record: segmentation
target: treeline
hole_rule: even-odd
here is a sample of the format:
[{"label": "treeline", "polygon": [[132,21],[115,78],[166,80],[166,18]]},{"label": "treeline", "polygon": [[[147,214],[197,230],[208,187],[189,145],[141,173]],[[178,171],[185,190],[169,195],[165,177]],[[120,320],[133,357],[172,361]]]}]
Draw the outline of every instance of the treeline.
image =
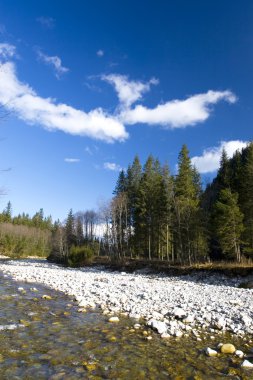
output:
[{"label": "treeline", "polygon": [[48,260],[50,260],[63,263],[70,266],[81,266],[91,262],[93,257],[100,255],[100,240],[97,235],[98,219],[99,221],[98,215],[95,211],[89,210],[73,214],[72,208],[68,214],[66,220],[63,224],[59,223],[55,223],[52,235],[52,242],[51,253]]},{"label": "treeline", "polygon": [[234,260],[241,261],[242,257],[251,258],[253,253],[253,142],[240,152],[236,152],[232,159],[228,159],[227,154],[223,151],[217,176],[209,186],[203,192],[200,175],[191,163],[187,147],[184,145],[179,154],[177,175],[171,175],[167,164],[162,166],[158,159],[149,156],[143,168],[137,156],[126,171],[121,171],[116,185],[113,199],[110,205],[110,217],[104,237],[104,241],[110,254],[119,257],[125,257],[167,260],[172,263],[189,264],[200,261],[206,261],[212,259]]},{"label": "treeline", "polygon": [[35,256],[40,256],[47,257],[51,251],[52,233],[55,227],[52,223],[52,217],[44,217],[43,209],[41,209],[31,217],[27,214],[24,213],[14,217],[12,217],[12,210],[11,203],[8,202],[7,206],[0,215],[0,254],[16,258],[20,257]]},{"label": "treeline", "polygon": [[72,209],[63,223],[59,221],[52,223],[51,217],[45,217],[42,209],[33,216],[25,214],[12,217],[10,202],[0,216],[0,253],[15,256],[39,255],[44,256],[49,255],[49,259],[73,266],[83,265],[91,261],[94,256],[110,256],[113,260],[127,257],[151,260],[165,260],[170,263],[187,264],[212,260],[233,260],[239,262],[243,259],[251,259],[253,255],[253,142],[240,152],[238,150],[230,160],[223,150],[217,177],[203,190],[200,174],[192,164],[186,144],[182,148],[178,156],[177,175],[171,175],[168,164],[163,165],[151,155],[142,167],[137,155],[126,171],[122,170],[119,174],[112,200],[100,205],[99,211],[87,210],[73,214]]}]

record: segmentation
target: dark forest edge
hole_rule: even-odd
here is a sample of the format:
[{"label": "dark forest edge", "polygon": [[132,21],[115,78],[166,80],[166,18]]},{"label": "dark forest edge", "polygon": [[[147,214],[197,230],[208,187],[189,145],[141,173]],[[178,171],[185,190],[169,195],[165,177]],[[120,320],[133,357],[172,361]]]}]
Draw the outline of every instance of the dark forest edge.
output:
[{"label": "dark forest edge", "polygon": [[[72,266],[79,266],[90,264],[97,256],[96,262],[103,261],[103,257],[109,257],[111,264],[124,266],[126,262],[154,262],[160,262],[162,266],[195,266],[199,263],[222,262],[224,266],[232,264],[242,267],[252,267],[253,240],[253,142],[240,152],[238,150],[230,160],[223,150],[217,177],[203,190],[199,173],[192,165],[186,145],[181,148],[178,160],[178,171],[176,175],[171,175],[167,164],[162,166],[158,159],[149,156],[143,168],[137,155],[127,170],[120,172],[111,202],[101,205],[99,212],[89,210],[74,214],[71,209],[64,223],[57,222],[53,223],[51,217],[45,218],[42,209],[32,217],[25,214],[12,218],[10,202],[0,216],[0,245],[1,253],[11,257],[42,256]],[[99,237],[97,229],[103,227],[103,235]]]}]

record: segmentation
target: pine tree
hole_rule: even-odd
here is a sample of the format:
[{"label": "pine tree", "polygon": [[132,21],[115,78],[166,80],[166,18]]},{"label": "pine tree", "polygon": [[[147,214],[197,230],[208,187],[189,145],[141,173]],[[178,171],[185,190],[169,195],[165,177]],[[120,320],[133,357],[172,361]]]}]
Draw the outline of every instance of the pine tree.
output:
[{"label": "pine tree", "polygon": [[193,260],[197,260],[205,246],[205,238],[201,229],[200,208],[200,188],[199,177],[196,168],[192,167],[188,149],[184,144],[179,154],[178,167],[178,173],[175,180],[174,197],[174,205],[175,225],[174,229],[176,241],[176,249],[178,258],[182,263],[187,259],[190,265]]},{"label": "pine tree", "polygon": [[222,189],[214,208],[213,225],[217,239],[221,249],[224,256],[230,258],[235,258],[239,262],[241,259],[241,251],[240,247],[241,243],[241,237],[243,230],[243,215],[240,210],[238,204],[238,193],[232,193],[230,189]]},{"label": "pine tree", "polygon": [[76,238],[75,231],[74,218],[72,209],[71,208],[68,214],[65,226],[65,230],[66,242],[68,248],[70,249],[71,246],[76,244]]},{"label": "pine tree", "polygon": [[2,220],[5,222],[10,223],[12,220],[12,206],[10,200],[7,204],[7,205],[2,214]]},{"label": "pine tree", "polygon": [[240,194],[239,198],[241,209],[244,215],[244,223],[245,229],[243,234],[244,248],[244,252],[252,257],[253,257],[253,143],[250,143],[248,147],[242,152],[242,166],[240,184],[240,189],[239,187]]}]

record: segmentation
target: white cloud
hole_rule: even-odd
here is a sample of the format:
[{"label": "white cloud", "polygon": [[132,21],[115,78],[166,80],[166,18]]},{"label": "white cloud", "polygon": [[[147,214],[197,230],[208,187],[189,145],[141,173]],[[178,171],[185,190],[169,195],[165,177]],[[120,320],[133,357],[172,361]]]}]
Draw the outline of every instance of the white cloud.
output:
[{"label": "white cloud", "polygon": [[151,125],[160,125],[166,128],[181,128],[205,121],[210,116],[212,109],[210,106],[222,100],[233,103],[237,100],[235,95],[230,91],[213,91],[209,90],[207,93],[199,94],[191,96],[184,100],[173,100],[159,105],[152,109],[146,107],[138,104],[134,109],[127,109],[122,112],[121,117],[121,121],[127,124],[145,123]]},{"label": "white cloud", "polygon": [[191,159],[192,164],[195,165],[199,172],[204,174],[205,173],[213,172],[219,169],[220,159],[224,148],[229,158],[231,158],[238,149],[240,151],[247,146],[248,142],[237,140],[232,141],[223,141],[218,145],[220,146],[208,148],[204,150],[202,156],[196,156]]},{"label": "white cloud", "polygon": [[15,112],[16,116],[25,121],[31,124],[39,124],[43,127],[49,130],[58,130],[75,135],[81,135],[108,142],[119,141],[125,140],[128,136],[124,126],[121,122],[114,117],[108,114],[103,109],[99,108],[86,112],[79,110],[65,104],[60,103],[56,103],[55,99],[41,97],[27,84],[23,83],[17,78],[15,66],[12,62],[7,62],[1,65],[0,76],[0,102],[7,110]]},{"label": "white cloud", "polygon": [[65,158],[64,161],[68,163],[76,163],[80,162],[80,159],[78,158]]},{"label": "white cloud", "polygon": [[[127,76],[115,74],[103,75],[101,79],[113,85],[117,93],[120,104],[113,115],[100,108],[95,109],[85,112],[61,103],[57,103],[55,99],[41,97],[27,84],[19,81],[14,63],[7,60],[7,58],[15,56],[15,46],[3,42],[0,46],[0,61],[1,65],[0,76],[0,102],[6,109],[15,113],[17,117],[31,124],[38,124],[49,130],[58,130],[75,135],[81,135],[108,142],[123,141],[127,139],[128,135],[124,125],[133,125],[139,123],[143,123],[151,125],[159,125],[165,128],[181,128],[203,122],[210,117],[213,105],[222,100],[232,104],[237,100],[235,95],[230,91],[211,91],[191,96],[183,100],[171,100],[152,109],[141,105],[131,106],[136,102],[142,99],[144,93],[149,92],[151,85],[157,85],[158,80],[154,78],[145,83],[138,81],[129,81]],[[56,56],[50,57],[39,51],[40,59],[54,67],[58,76],[68,71],[62,64],[60,58]]]},{"label": "white cloud", "polygon": [[96,54],[97,54],[98,57],[103,57],[104,55],[104,51],[100,49],[101,50],[98,50]]},{"label": "white cloud", "polygon": [[103,166],[104,168],[104,169],[112,171],[121,171],[122,169],[123,168],[119,165],[115,163],[109,162],[105,162]]},{"label": "white cloud", "polygon": [[100,78],[112,85],[115,89],[117,93],[120,102],[123,106],[128,108],[134,103],[142,98],[143,94],[150,91],[150,84],[155,85],[159,83],[158,79],[152,78],[149,82],[145,83],[138,81],[129,81],[127,76],[116,74],[112,74],[108,75],[104,75]]},{"label": "white cloud", "polygon": [[38,22],[45,28],[48,29],[53,29],[55,25],[55,20],[51,17],[46,17],[42,16],[40,17],[39,17],[35,20]]},{"label": "white cloud", "polygon": [[69,68],[63,66],[62,63],[61,59],[57,56],[49,56],[38,50],[37,52],[39,60],[40,60],[46,64],[49,65],[53,66],[54,70],[55,70],[55,74],[58,79],[60,78],[60,76],[69,71]]},{"label": "white cloud", "polygon": [[15,56],[16,54],[16,50],[15,46],[12,45],[7,43],[0,43],[0,58],[3,59],[11,58]]}]

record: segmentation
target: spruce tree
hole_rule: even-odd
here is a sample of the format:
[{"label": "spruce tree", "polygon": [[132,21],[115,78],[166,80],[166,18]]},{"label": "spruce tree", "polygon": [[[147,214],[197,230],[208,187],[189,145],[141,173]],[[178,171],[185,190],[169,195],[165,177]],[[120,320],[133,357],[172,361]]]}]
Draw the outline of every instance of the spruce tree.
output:
[{"label": "spruce tree", "polygon": [[76,238],[75,231],[74,218],[72,209],[71,208],[68,214],[65,226],[65,230],[66,242],[68,248],[70,249],[71,246],[76,244]]},{"label": "spruce tree", "polygon": [[213,225],[217,239],[223,254],[226,259],[234,258],[239,262],[241,259],[241,237],[243,230],[243,215],[240,210],[238,204],[238,193],[232,193],[230,189],[226,187],[226,189],[221,190],[219,197],[215,205],[214,210],[213,221]]}]

